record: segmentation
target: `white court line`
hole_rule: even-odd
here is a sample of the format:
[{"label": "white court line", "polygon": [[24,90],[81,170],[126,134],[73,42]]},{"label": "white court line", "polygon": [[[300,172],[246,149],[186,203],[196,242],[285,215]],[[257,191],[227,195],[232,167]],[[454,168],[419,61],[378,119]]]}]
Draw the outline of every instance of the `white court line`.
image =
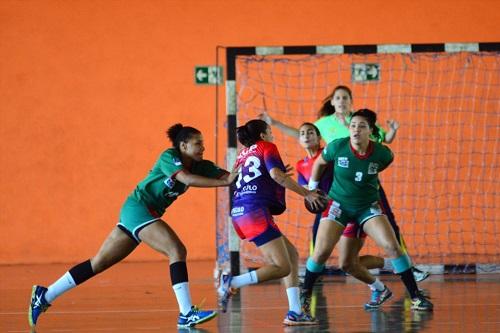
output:
[{"label": "white court line", "polygon": [[[44,313],[44,316],[48,314],[77,314],[81,313],[86,314],[113,313],[140,313],[169,312],[173,312],[178,313],[179,311],[178,309],[174,310],[158,309],[138,309],[136,310],[80,310],[82,311],[77,310],[71,311],[73,310],[67,311],[52,311]],[[27,310],[22,312],[0,312],[0,315],[16,315],[23,314],[23,315],[27,313]]]},{"label": "white court line", "polygon": [[[170,312],[178,313],[178,309],[173,310],[171,309],[138,309],[134,310],[96,310],[52,311],[44,312],[44,316],[48,314],[89,314],[112,313],[147,313]],[[450,307],[460,307],[483,306],[500,306],[500,303],[466,303],[462,304],[458,303],[448,304],[439,303],[439,308]],[[260,306],[258,307],[238,307],[241,311],[250,310],[271,310],[286,309],[286,306],[270,306],[264,307]],[[343,308],[359,308],[361,305],[331,305],[327,306],[317,306],[316,309]],[[0,312],[0,316],[15,315],[26,315],[26,310],[21,312]],[[400,308],[403,306],[387,304],[383,308]]]},{"label": "white court line", "polygon": [[[144,330],[148,331],[155,330],[164,330],[165,328],[166,327],[157,326],[153,327],[130,327],[127,329],[132,330]],[[84,331],[86,332],[90,330],[88,328],[83,328],[81,329],[50,329],[47,331],[52,332],[67,332]],[[97,328],[91,329],[91,331],[123,331],[123,328],[119,327],[115,327],[117,328]],[[12,333],[29,332],[33,332],[29,330],[9,330],[6,332]],[[197,330],[193,330],[194,333]]]}]

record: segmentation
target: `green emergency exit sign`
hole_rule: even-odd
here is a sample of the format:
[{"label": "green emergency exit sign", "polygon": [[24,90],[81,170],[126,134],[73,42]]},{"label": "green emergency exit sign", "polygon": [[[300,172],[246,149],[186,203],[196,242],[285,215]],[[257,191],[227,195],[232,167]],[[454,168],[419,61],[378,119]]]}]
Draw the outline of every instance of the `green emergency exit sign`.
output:
[{"label": "green emergency exit sign", "polygon": [[217,85],[222,83],[222,66],[195,66],[195,83],[201,85]]},{"label": "green emergency exit sign", "polygon": [[351,73],[353,82],[359,82],[380,81],[380,65],[377,63],[356,63],[352,65],[352,69]]}]

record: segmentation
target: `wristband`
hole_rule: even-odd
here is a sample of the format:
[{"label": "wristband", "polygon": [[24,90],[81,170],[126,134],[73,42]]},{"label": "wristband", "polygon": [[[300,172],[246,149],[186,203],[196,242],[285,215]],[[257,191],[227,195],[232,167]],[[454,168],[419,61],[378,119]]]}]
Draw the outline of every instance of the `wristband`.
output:
[{"label": "wristband", "polygon": [[318,181],[314,181],[311,179],[308,184],[309,190],[313,190],[317,189],[320,182]]}]

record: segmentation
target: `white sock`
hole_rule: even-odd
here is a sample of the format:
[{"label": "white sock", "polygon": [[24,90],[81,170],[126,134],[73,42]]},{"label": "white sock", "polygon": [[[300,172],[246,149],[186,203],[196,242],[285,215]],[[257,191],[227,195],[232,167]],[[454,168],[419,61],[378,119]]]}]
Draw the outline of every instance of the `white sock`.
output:
[{"label": "white sock", "polygon": [[189,289],[189,285],[188,282],[181,282],[183,283],[178,283],[172,286],[179,306],[180,312],[185,315],[191,311],[192,304],[191,297]]},{"label": "white sock", "polygon": [[383,269],[386,270],[393,271],[394,269],[392,263],[392,259],[384,258],[384,264]]},{"label": "white sock", "polygon": [[286,291],[288,299],[289,306],[289,310],[294,312],[298,314],[302,313],[300,301],[300,291],[299,287],[291,287],[286,289]]},{"label": "white sock", "polygon": [[233,277],[231,281],[231,285],[230,286],[234,288],[240,288],[244,286],[258,283],[258,279],[257,274],[255,270],[236,276]]},{"label": "white sock", "polygon": [[48,287],[48,290],[45,296],[46,301],[50,304],[58,297],[67,291],[75,287],[76,283],[71,275],[68,270],[63,276],[61,276],[58,280]]},{"label": "white sock", "polygon": [[371,290],[375,290],[382,291],[385,289],[385,285],[377,278],[376,278],[375,282],[371,284],[368,284]]}]

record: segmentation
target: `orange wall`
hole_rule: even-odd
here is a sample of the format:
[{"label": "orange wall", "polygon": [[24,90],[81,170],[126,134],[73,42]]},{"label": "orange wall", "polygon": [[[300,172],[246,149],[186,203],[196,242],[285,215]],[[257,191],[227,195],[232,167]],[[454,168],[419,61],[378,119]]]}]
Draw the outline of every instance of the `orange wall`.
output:
[{"label": "orange wall", "polygon": [[[76,262],[92,256],[116,222],[122,201],[146,173],[158,155],[168,145],[163,132],[173,122],[183,122],[199,128],[205,135],[208,159],[214,156],[215,93],[213,88],[194,84],[194,65],[215,64],[215,46],[357,44],[457,42],[500,42],[500,1],[452,1],[448,0],[392,1],[129,1],[18,1],[2,0],[0,4],[0,224],[3,232],[0,263]],[[166,212],[165,218],[185,241],[191,259],[214,258],[214,190],[192,189]],[[135,260],[157,260],[161,256],[142,246],[130,259]]]}]

